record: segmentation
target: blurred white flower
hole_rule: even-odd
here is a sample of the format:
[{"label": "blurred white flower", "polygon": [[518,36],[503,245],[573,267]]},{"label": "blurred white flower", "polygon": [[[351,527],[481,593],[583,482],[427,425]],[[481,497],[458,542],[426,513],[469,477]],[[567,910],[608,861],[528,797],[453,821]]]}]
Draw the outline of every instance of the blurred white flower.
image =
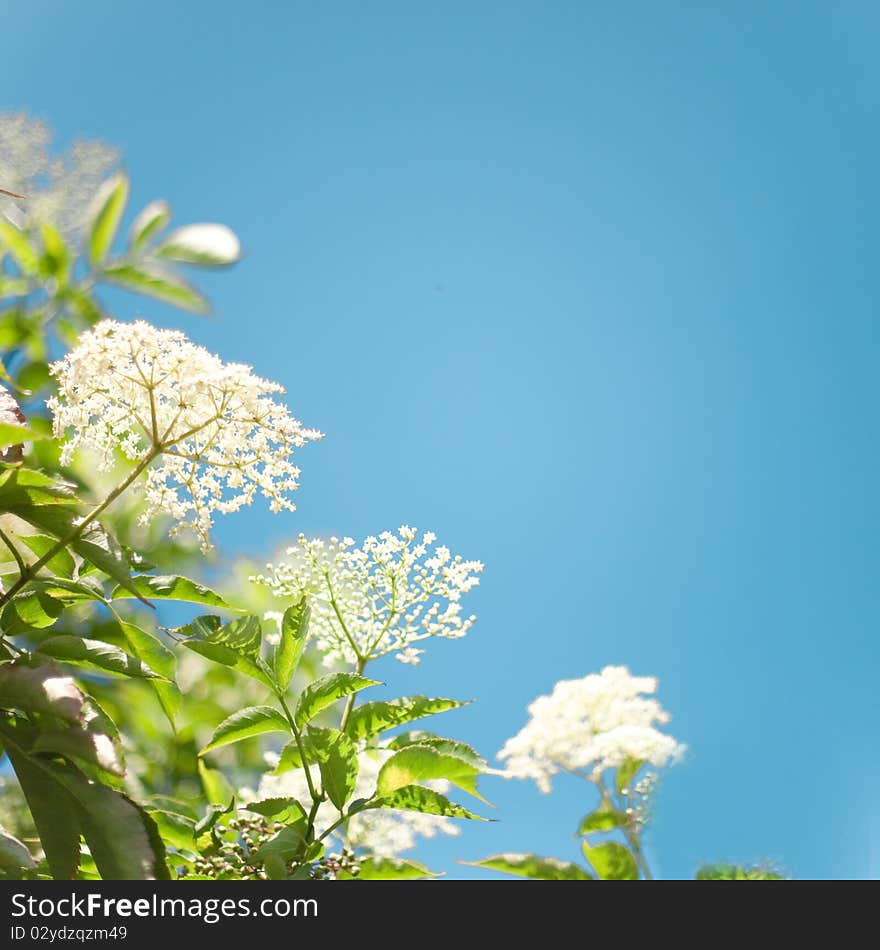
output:
[{"label": "blurred white flower", "polygon": [[265,495],[273,511],[296,509],[287,495],[298,487],[299,469],[290,462],[294,449],[322,437],[321,432],[306,428],[271,396],[284,391],[280,385],[261,379],[243,364],[225,363],[177,331],[161,330],[141,321],[127,324],[106,319],[82,336],[76,348],[50,368],[58,383],[58,395],[49,400],[56,437],[68,436],[62,450],[62,464],[68,464],[79,446],[96,449],[99,467],[109,470],[117,461],[117,452],[146,467],[144,524],[161,514],[173,518],[172,535],[187,526],[195,531],[207,551],[213,512],[228,513],[251,503],[257,491]]},{"label": "blurred white flower", "polygon": [[669,716],[655,699],[641,695],[655,693],[657,686],[656,678],[632,676],[625,667],[607,666],[598,674],[591,674],[581,679],[558,681],[550,695],[540,696],[528,706],[530,720],[518,734],[508,740],[497,757],[507,761],[507,777],[534,779],[543,793],[551,790],[551,777],[561,770],[580,772],[591,769],[589,777],[595,779],[606,769],[620,766],[630,758],[659,767],[678,761],[686,747],[654,727],[669,721]]},{"label": "blurred white flower", "polygon": [[[382,857],[395,857],[415,846],[418,837],[431,838],[440,833],[454,837],[460,830],[452,819],[398,809],[367,809],[348,820],[346,831],[339,830],[335,835],[340,842]],[[303,769],[296,769],[277,776],[267,774],[262,777],[257,793],[259,799],[293,797],[306,806],[311,801]],[[361,752],[358,758],[359,771],[353,799],[370,798],[375,794],[378,774],[383,763],[394,752],[380,749]],[[339,818],[339,811],[327,800],[318,807],[315,828],[317,837]],[[429,781],[426,785],[441,793],[449,791],[449,783],[444,781]],[[267,761],[274,767],[277,757],[267,756]]]},{"label": "blurred white flower", "polygon": [[310,595],[312,611],[310,628],[329,666],[341,660],[352,664],[396,652],[401,662],[416,665],[422,652],[412,645],[430,637],[457,638],[465,636],[476,618],[462,615],[461,596],[478,584],[483,564],[453,556],[447,546],[435,545],[436,535],[426,531],[419,540],[416,529],[403,525],[396,534],[385,532],[378,537],[368,537],[359,548],[351,538],[311,539],[300,534],[297,544],[287,550],[287,561],[267,566],[268,575],[251,578],[256,582],[267,586],[279,597],[298,599],[305,591]]},{"label": "blurred white flower", "polygon": [[64,236],[73,237],[85,225],[91,200],[99,186],[119,164],[119,152],[99,141],[74,141],[66,154],[51,155],[52,133],[44,122],[19,113],[0,113],[0,188],[25,195],[26,199],[18,201],[7,197],[0,198],[0,212],[17,226],[24,228],[49,223]]}]

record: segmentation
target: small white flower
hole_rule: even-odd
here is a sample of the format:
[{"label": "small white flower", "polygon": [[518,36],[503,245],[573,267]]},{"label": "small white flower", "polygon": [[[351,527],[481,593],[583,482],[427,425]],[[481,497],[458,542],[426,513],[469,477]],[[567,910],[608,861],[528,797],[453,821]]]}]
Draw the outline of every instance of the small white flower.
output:
[{"label": "small white flower", "polygon": [[590,777],[597,778],[606,769],[620,766],[629,759],[644,760],[657,768],[678,761],[686,747],[654,727],[668,722],[669,716],[655,699],[644,696],[656,692],[657,680],[651,677],[635,677],[624,667],[607,666],[598,674],[590,674],[582,679],[559,681],[550,695],[540,696],[528,706],[530,720],[519,733],[507,741],[497,757],[507,761],[507,777],[533,778],[544,793],[551,791],[551,777],[561,770],[580,772],[592,767]]},{"label": "small white flower", "polygon": [[321,432],[306,428],[271,396],[284,391],[282,386],[257,377],[245,364],[225,363],[175,330],[160,330],[142,321],[126,324],[106,319],[82,336],[79,343],[66,357],[50,367],[58,383],[58,394],[46,403],[53,413],[55,437],[69,436],[62,449],[62,464],[69,464],[75,450],[82,446],[96,450],[101,468],[113,468],[119,451],[130,461],[145,462],[154,458],[146,472],[144,524],[163,514],[173,519],[172,535],[186,526],[197,532],[206,551],[214,512],[229,513],[251,503],[258,491],[269,500],[271,511],[296,510],[288,495],[298,487],[299,470],[290,460],[295,448],[322,437]]},{"label": "small white flower", "polygon": [[378,537],[369,537],[357,548],[351,538],[311,539],[301,535],[284,562],[268,566],[268,575],[251,579],[270,588],[276,596],[298,600],[305,591],[310,595],[312,611],[310,627],[328,666],[340,661],[352,663],[397,652],[400,662],[416,665],[422,651],[412,645],[429,637],[456,638],[465,636],[477,618],[462,614],[460,598],[478,584],[483,565],[478,561],[466,561],[442,545],[432,548],[436,536],[426,532],[419,541],[415,528],[403,525],[396,534],[384,532]]}]

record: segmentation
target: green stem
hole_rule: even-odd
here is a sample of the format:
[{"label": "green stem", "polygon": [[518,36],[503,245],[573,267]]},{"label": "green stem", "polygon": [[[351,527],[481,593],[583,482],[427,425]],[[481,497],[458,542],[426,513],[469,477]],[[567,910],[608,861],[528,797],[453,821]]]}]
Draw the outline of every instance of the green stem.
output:
[{"label": "green stem", "polygon": [[[307,760],[300,732],[297,726],[284,697],[283,693],[279,689],[277,696],[290,726],[292,732],[302,761],[308,788],[311,797],[313,801],[313,813],[316,813],[318,804],[320,804],[321,799],[316,792]],[[313,825],[313,816],[310,816],[309,827]]]},{"label": "green stem", "polygon": [[[355,693],[350,693],[347,698],[342,717],[340,722],[339,731],[344,732],[354,706],[355,697]],[[367,663],[367,659],[363,657],[359,657],[356,664],[356,675],[362,675]]]},{"label": "green stem", "polygon": [[38,571],[60,552],[76,542],[90,525],[122,494],[132,485],[142,472],[146,470],[159,454],[158,449],[153,449],[115,489],[64,537],[59,540],[23,572],[12,586],[0,596],[0,608],[5,604],[37,575]]}]

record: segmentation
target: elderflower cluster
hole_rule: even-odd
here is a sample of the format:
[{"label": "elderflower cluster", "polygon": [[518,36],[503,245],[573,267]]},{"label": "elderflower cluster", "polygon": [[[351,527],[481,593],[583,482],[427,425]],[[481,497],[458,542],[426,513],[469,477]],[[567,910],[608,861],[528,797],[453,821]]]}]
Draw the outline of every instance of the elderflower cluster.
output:
[{"label": "elderflower cluster", "polygon": [[497,757],[507,761],[507,777],[534,779],[543,793],[551,790],[551,777],[561,770],[583,773],[590,768],[590,778],[597,779],[604,770],[620,766],[629,759],[643,761],[660,768],[679,759],[686,747],[654,727],[670,720],[656,699],[642,694],[653,694],[658,686],[655,677],[633,677],[625,667],[607,666],[598,674],[591,674],[581,679],[559,681],[549,696],[540,696],[527,708],[531,719],[518,734],[507,741]]},{"label": "elderflower cluster", "polygon": [[[455,823],[449,818],[404,810],[383,808],[366,810],[352,817],[347,823],[347,830],[334,833],[341,843],[364,850],[381,857],[396,857],[415,846],[419,837],[431,838],[439,834],[454,836],[460,832]],[[277,775],[267,774],[262,777],[257,794],[258,799],[293,797],[302,803],[309,803],[310,797],[304,771],[300,768]],[[370,798],[375,794],[378,775],[382,765],[394,753],[390,750],[376,749],[361,752],[358,758],[359,771],[353,799]],[[316,817],[316,836],[339,818],[339,812],[328,800],[319,806]],[[449,791],[449,782],[439,780],[423,783],[441,793]],[[277,765],[278,757],[270,753],[265,757],[272,768]],[[251,797],[245,789],[245,798]]]},{"label": "elderflower cluster", "polygon": [[104,471],[116,464],[117,452],[146,470],[142,523],[148,523],[158,515],[169,515],[173,522],[171,535],[186,527],[196,531],[206,551],[214,512],[229,513],[251,503],[258,491],[267,498],[273,511],[296,509],[287,495],[298,487],[299,469],[290,462],[294,449],[322,437],[321,432],[306,428],[271,396],[284,391],[280,385],[259,378],[244,364],[226,363],[188,340],[180,331],[162,330],[140,321],[128,324],[105,320],[83,335],[75,349],[50,368],[58,383],[58,395],[49,400],[56,437],[69,436],[62,449],[62,464],[67,464],[80,446],[96,451],[99,465]]},{"label": "elderflower cluster", "polygon": [[287,561],[266,566],[269,574],[251,579],[270,588],[278,597],[298,599],[307,592],[312,608],[310,627],[328,666],[340,661],[352,663],[394,653],[401,662],[416,665],[424,651],[413,645],[430,637],[458,638],[466,635],[476,618],[462,615],[461,597],[479,583],[482,563],[453,556],[447,546],[435,545],[436,535],[427,531],[419,538],[417,530],[403,525],[396,534],[387,531],[376,537],[368,537],[359,548],[351,538],[311,539],[300,534],[297,544],[287,550]]}]

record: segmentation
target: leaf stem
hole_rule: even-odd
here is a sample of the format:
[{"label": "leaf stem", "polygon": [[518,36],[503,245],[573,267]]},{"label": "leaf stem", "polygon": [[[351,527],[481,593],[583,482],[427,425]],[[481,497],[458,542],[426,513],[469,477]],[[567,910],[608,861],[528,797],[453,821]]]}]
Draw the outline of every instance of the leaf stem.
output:
[{"label": "leaf stem", "polygon": [[0,608],[25,586],[33,580],[39,571],[43,567],[60,552],[77,541],[91,524],[121,495],[122,495],[149,466],[159,454],[159,450],[153,449],[145,456],[125,479],[110,492],[104,500],[98,505],[66,535],[49,548],[41,557],[22,572],[16,582],[4,593],[0,596]]}]

